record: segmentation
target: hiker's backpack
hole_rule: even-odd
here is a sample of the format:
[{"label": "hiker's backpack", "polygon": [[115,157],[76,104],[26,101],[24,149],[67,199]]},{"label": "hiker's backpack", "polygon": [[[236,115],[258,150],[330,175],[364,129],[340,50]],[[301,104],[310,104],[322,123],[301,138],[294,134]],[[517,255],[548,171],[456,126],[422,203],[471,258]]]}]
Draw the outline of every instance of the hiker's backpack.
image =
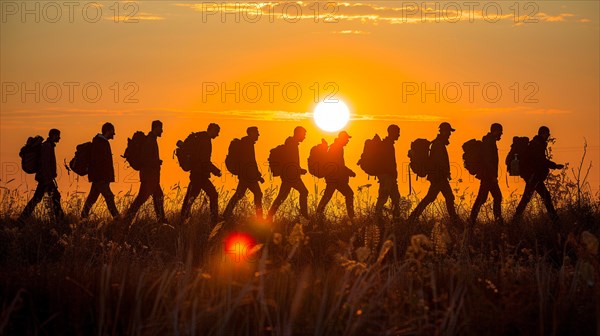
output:
[{"label": "hiker's backpack", "polygon": [[479,140],[475,139],[471,139],[462,145],[463,153],[462,157],[463,159],[464,166],[470,174],[475,176],[476,178],[480,178],[483,166],[482,158],[483,150],[483,142]]},{"label": "hiker's backpack", "polygon": [[138,171],[143,168],[144,162],[143,151],[146,141],[146,135],[141,131],[136,131],[131,138],[128,138],[126,150],[122,156],[133,169]]},{"label": "hiker's backpack", "polygon": [[510,150],[505,160],[507,166],[507,170],[510,176],[519,176],[526,179],[530,176],[532,170],[529,164],[529,137],[524,137],[514,136],[513,139]]},{"label": "hiker's backpack", "polygon": [[74,158],[69,162],[69,168],[78,175],[83,176],[87,175],[89,169],[91,157],[92,142],[87,142],[77,146]]},{"label": "hiker's backpack", "polygon": [[382,166],[381,168],[382,146],[383,146],[382,141],[377,133],[372,139],[367,139],[364,144],[363,151],[359,160],[357,164],[359,165],[364,172],[371,176],[377,176],[381,174]]},{"label": "hiker's backpack", "polygon": [[408,151],[408,156],[410,160],[410,169],[419,177],[426,177],[429,171],[430,160],[429,159],[429,155],[431,143],[428,139],[417,139],[411,142],[409,153]]},{"label": "hiker's backpack", "polygon": [[28,138],[25,145],[20,149],[19,155],[21,158],[21,166],[23,171],[29,174],[33,174],[38,172],[40,168],[41,147],[44,140],[42,136],[37,136]]},{"label": "hiker's backpack", "polygon": [[329,166],[330,162],[328,152],[329,147],[327,142],[323,138],[321,143],[311,148],[309,157],[308,158],[308,170],[310,174],[318,178],[322,178],[326,177],[327,173],[333,169]]},{"label": "hiker's backpack", "polygon": [[232,174],[236,176],[240,174],[240,161],[239,161],[241,153],[242,148],[241,147],[241,140],[235,137],[230,143],[225,161],[226,169]]},{"label": "hiker's backpack", "polygon": [[185,171],[187,172],[191,170],[193,165],[193,156],[195,152],[199,150],[199,146],[200,136],[201,132],[191,132],[186,139],[182,141],[180,140],[176,143],[177,147],[175,150],[175,155],[177,158],[179,166]]},{"label": "hiker's backpack", "polygon": [[271,149],[268,159],[269,167],[271,172],[274,177],[281,176],[283,172],[286,161],[286,148],[285,144],[283,144]]}]

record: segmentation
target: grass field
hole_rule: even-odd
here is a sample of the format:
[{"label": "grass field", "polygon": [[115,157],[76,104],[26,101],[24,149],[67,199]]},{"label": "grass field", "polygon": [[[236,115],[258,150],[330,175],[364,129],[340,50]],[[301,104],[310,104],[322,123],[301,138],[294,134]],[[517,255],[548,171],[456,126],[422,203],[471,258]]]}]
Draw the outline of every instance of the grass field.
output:
[{"label": "grass field", "polygon": [[[136,335],[215,334],[422,335],[442,334],[481,335],[600,335],[600,272],[597,237],[600,233],[600,198],[581,189],[581,182],[571,182],[566,169],[547,181],[562,220],[556,226],[548,219],[536,195],[520,225],[495,225],[489,201],[484,205],[472,237],[464,236],[462,228],[449,225],[441,199],[428,208],[417,225],[409,228],[404,221],[377,228],[373,215],[373,202],[362,189],[356,194],[357,218],[355,227],[347,223],[342,197],[333,198],[324,221],[315,232],[306,232],[297,217],[295,194],[282,207],[274,222],[284,230],[272,236],[269,225],[252,219],[251,195],[239,203],[234,221],[209,227],[207,199],[197,199],[190,222],[179,223],[178,212],[185,190],[175,185],[165,192],[169,226],[156,223],[149,203],[144,206],[129,232],[110,218],[100,199],[91,218],[81,222],[78,217],[85,195],[77,192],[63,196],[68,225],[57,225],[41,205],[36,211],[36,218],[19,228],[14,220],[26,202],[25,195],[4,184],[0,201],[0,334],[15,335],[59,334]],[[457,191],[459,216],[466,218],[474,197]],[[510,219],[520,195],[506,195],[503,207],[505,218]],[[418,199],[414,196],[402,200],[403,219]],[[133,195],[118,195],[118,208],[125,209]],[[265,189],[265,207],[271,204],[276,188]],[[220,203],[222,208],[231,194],[222,191]]]}]

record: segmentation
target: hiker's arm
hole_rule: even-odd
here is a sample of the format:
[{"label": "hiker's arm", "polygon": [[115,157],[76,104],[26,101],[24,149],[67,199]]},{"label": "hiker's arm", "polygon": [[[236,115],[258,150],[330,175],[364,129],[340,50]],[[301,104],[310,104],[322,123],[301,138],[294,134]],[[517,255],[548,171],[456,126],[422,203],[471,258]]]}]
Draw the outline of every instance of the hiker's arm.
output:
[{"label": "hiker's arm", "polygon": [[211,162],[210,163],[210,169],[212,174],[219,177],[222,175],[221,172],[221,170]]},{"label": "hiker's arm", "polygon": [[493,161],[494,152],[498,152],[495,148],[493,143],[488,140],[483,142],[483,151],[482,156],[484,168],[484,174],[490,173],[496,169],[494,159]]},{"label": "hiker's arm", "polygon": [[564,168],[564,165],[560,164],[558,164],[548,159],[545,160],[547,160],[547,164],[546,164],[549,169],[560,169]]},{"label": "hiker's arm", "polygon": [[545,148],[542,152],[542,150],[539,151],[540,158],[540,162],[544,162],[545,167],[546,167],[549,169],[558,169],[559,167],[559,165],[548,158],[547,152]]},{"label": "hiker's arm", "polygon": [[215,166],[212,164],[210,154],[211,156],[210,144],[210,140],[206,139],[203,139],[199,144],[199,160],[203,165],[207,165],[208,164],[211,169]]},{"label": "hiker's arm", "polygon": [[52,172],[52,162],[54,161],[51,156],[53,155],[51,146],[43,145],[41,150],[40,159],[41,163],[40,168],[40,173],[41,181],[45,183],[50,181],[54,178],[51,176]]},{"label": "hiker's arm", "polygon": [[356,177],[356,173],[351,169],[349,167],[345,166],[346,174],[351,177]]}]

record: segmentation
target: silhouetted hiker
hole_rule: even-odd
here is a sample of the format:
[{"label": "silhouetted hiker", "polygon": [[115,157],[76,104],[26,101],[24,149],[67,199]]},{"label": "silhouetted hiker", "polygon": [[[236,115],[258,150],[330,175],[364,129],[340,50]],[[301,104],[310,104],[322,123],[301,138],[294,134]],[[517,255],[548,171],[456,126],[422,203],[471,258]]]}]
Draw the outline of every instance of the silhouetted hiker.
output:
[{"label": "silhouetted hiker", "polygon": [[533,138],[529,144],[527,151],[528,157],[523,159],[527,160],[532,170],[527,179],[525,189],[521,200],[517,206],[513,221],[516,222],[520,220],[526,207],[535,191],[541,196],[549,214],[550,218],[554,221],[558,221],[558,216],[552,202],[551,196],[544,183],[549,173],[550,169],[563,169],[564,165],[555,163],[547,158],[547,144],[550,137],[550,132],[549,128],[545,126],[541,126],[538,131],[538,135]]},{"label": "silhouetted hiker", "polygon": [[378,221],[382,220],[384,206],[388,199],[391,199],[392,203],[392,213],[395,220],[397,220],[400,216],[400,211],[399,207],[400,195],[397,179],[398,177],[394,143],[399,139],[400,133],[400,129],[398,125],[393,124],[388,126],[387,130],[388,134],[381,142],[380,172],[377,176],[379,184],[379,190],[375,210]]},{"label": "silhouetted hiker", "polygon": [[218,221],[218,194],[216,189],[210,179],[211,174],[220,177],[222,172],[211,162],[212,146],[212,140],[218,136],[220,131],[220,126],[214,123],[208,125],[207,131],[196,133],[197,139],[194,145],[197,146],[192,153],[191,160],[190,182],[183,202],[181,213],[181,219],[184,220],[189,217],[193,203],[202,190],[205,192],[209,198],[210,216],[210,222],[215,225]]},{"label": "silhouetted hiker", "polygon": [[91,208],[97,200],[100,194],[104,197],[108,209],[113,217],[118,217],[119,213],[115,204],[114,195],[110,188],[110,183],[115,181],[115,178],[111,146],[109,142],[116,135],[114,125],[108,122],[102,125],[101,133],[96,135],[92,141],[89,166],[88,171],[88,180],[92,183],[90,191],[83,208],[81,215],[82,218],[87,218]]},{"label": "silhouetted hiker", "polygon": [[356,176],[355,172],[345,165],[344,154],[344,147],[348,144],[350,137],[346,131],[341,131],[328,150],[328,162],[325,168],[326,172],[325,178],[326,182],[326,187],[322,198],[319,203],[316,211],[318,215],[323,214],[326,206],[337,189],[345,198],[347,214],[350,219],[354,219],[354,193],[349,184],[349,178]]},{"label": "silhouetted hiker", "polygon": [[422,213],[426,207],[436,199],[438,194],[441,192],[445,199],[448,212],[453,222],[458,222],[458,217],[455,210],[454,203],[454,196],[449,181],[451,179],[450,172],[450,167],[448,153],[446,147],[449,143],[450,134],[455,131],[448,122],[442,122],[439,127],[439,134],[432,142],[429,157],[427,180],[430,180],[430,187],[426,195],[409,216],[408,222],[413,223]]},{"label": "silhouetted hiker", "polygon": [[26,219],[30,217],[37,204],[42,200],[45,193],[48,193],[52,199],[52,209],[57,220],[61,220],[65,217],[60,202],[61,196],[58,190],[56,181],[57,173],[55,150],[56,143],[60,142],[60,131],[57,129],[51,129],[47,139],[42,143],[39,160],[39,168],[35,175],[35,179],[38,183],[37,187],[32,198],[25,207],[18,220],[22,225]]},{"label": "silhouetted hiker", "polygon": [[141,156],[142,160],[139,172],[141,182],[139,191],[137,196],[126,213],[125,219],[128,224],[131,224],[140,207],[144,204],[149,197],[152,196],[155,211],[158,221],[162,223],[166,223],[164,208],[164,195],[160,183],[160,173],[162,162],[160,158],[157,138],[162,136],[163,130],[163,125],[161,121],[156,120],[152,122],[151,130],[147,135],[141,148]]},{"label": "silhouetted hiker", "polygon": [[[279,192],[270,209],[267,216],[267,220],[271,221],[276,212],[279,207],[285,200],[288,196],[292,188],[296,189],[299,193],[300,212],[303,217],[308,219],[308,208],[307,204],[308,198],[308,191],[300,176],[307,173],[306,169],[301,168],[300,163],[298,145],[306,138],[306,129],[298,125],[294,130],[294,136],[288,137],[283,145],[277,147],[271,151],[271,155],[269,159],[271,168],[279,166],[280,172],[274,172],[274,175],[281,177],[282,183]],[[279,155],[273,155],[276,153],[282,153]]]},{"label": "silhouetted hiker", "polygon": [[259,183],[265,182],[259,169],[255,155],[255,144],[259,138],[259,131],[257,127],[248,127],[246,133],[248,135],[240,139],[234,139],[230,146],[230,151],[226,160],[226,165],[229,160],[233,160],[231,164],[237,167],[230,170],[237,175],[239,180],[236,191],[229,201],[223,215],[225,219],[229,219],[231,216],[235,207],[239,200],[245,196],[246,190],[250,190],[254,196],[254,202],[257,218],[263,219],[262,199],[263,195]]},{"label": "silhouetted hiker", "polygon": [[490,132],[482,138],[481,157],[481,165],[479,175],[481,181],[479,190],[470,215],[470,221],[471,225],[475,224],[479,212],[481,207],[486,201],[489,193],[491,193],[493,200],[493,211],[495,219],[499,224],[503,222],[501,210],[502,196],[498,181],[498,168],[499,160],[496,142],[500,140],[503,133],[503,128],[501,124],[495,123],[491,125]]}]

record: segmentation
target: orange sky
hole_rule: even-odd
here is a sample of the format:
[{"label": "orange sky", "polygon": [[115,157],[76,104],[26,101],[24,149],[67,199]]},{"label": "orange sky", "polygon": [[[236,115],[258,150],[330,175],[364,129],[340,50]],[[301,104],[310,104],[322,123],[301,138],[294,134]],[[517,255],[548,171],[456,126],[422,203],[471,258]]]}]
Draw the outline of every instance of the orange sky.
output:
[{"label": "orange sky", "polygon": [[[18,171],[18,151],[28,136],[56,127],[64,131],[57,152],[58,162],[72,158],[76,144],[89,140],[106,120],[115,123],[118,135],[112,143],[119,174],[115,191],[136,187],[136,174],[126,169],[121,158],[127,138],[136,130],[148,131],[151,120],[160,118],[165,124],[165,132],[159,143],[164,164],[163,187],[188,179],[171,157],[177,141],[192,131],[204,130],[209,122],[216,121],[222,126],[221,136],[214,141],[213,162],[223,163],[230,139],[243,136],[246,126],[257,125],[263,134],[257,145],[258,162],[266,162],[268,150],[282,142],[297,124],[307,127],[309,134],[300,151],[304,162],[312,145],[324,137],[330,141],[335,137],[317,129],[309,116],[315,104],[314,90],[319,86],[319,101],[331,92],[348,104],[354,117],[346,129],[354,136],[347,148],[346,159],[349,166],[359,172],[355,165],[366,138],[385,133],[388,123],[398,123],[403,131],[396,152],[398,162],[405,162],[410,141],[418,137],[434,138],[440,121],[449,121],[457,130],[448,149],[459,179],[468,180],[467,172],[461,172],[461,144],[471,138],[484,136],[492,122],[504,123],[505,135],[499,145],[502,160],[514,135],[534,135],[540,125],[548,125],[557,140],[554,153],[556,162],[578,163],[585,137],[588,143],[588,159],[594,162],[589,182],[596,192],[600,185],[600,133],[599,4],[594,1],[519,2],[519,16],[509,2],[496,2],[482,15],[483,2],[470,13],[468,2],[453,2],[461,12],[447,2],[432,2],[415,12],[408,2],[387,2],[341,3],[325,8],[325,2],[283,3],[278,6],[235,3],[156,1],[148,2],[98,2],[100,10],[90,2],[80,2],[71,15],[64,2],[1,2],[1,80],[2,84],[0,152],[2,183],[14,179],[9,186],[33,185],[33,178]],[[232,89],[239,83],[239,103],[234,95],[208,94],[205,89],[216,84]],[[434,89],[439,82],[439,103],[434,94],[405,96],[407,87]],[[299,98],[281,93],[284,86],[303,90]],[[77,186],[64,176],[59,180],[62,190],[72,190]],[[363,173],[350,184],[354,187],[370,182]],[[215,184],[231,187],[232,176],[214,180]],[[401,195],[407,195],[406,177],[400,183]],[[523,188],[521,183],[511,181],[509,190]],[[304,178],[311,191],[313,177]],[[493,101],[496,86],[503,92]],[[123,22],[129,13],[136,22]],[[254,100],[257,85],[263,94]],[[463,95],[454,101],[457,86]],[[96,87],[103,93],[94,101]],[[87,182],[79,182],[79,188],[88,189]],[[488,87],[488,97],[481,92],[484,86]],[[418,182],[418,191],[428,185]],[[474,88],[471,102],[468,87]],[[23,87],[34,91],[24,95]],[[460,188],[474,188],[465,182]]]}]

